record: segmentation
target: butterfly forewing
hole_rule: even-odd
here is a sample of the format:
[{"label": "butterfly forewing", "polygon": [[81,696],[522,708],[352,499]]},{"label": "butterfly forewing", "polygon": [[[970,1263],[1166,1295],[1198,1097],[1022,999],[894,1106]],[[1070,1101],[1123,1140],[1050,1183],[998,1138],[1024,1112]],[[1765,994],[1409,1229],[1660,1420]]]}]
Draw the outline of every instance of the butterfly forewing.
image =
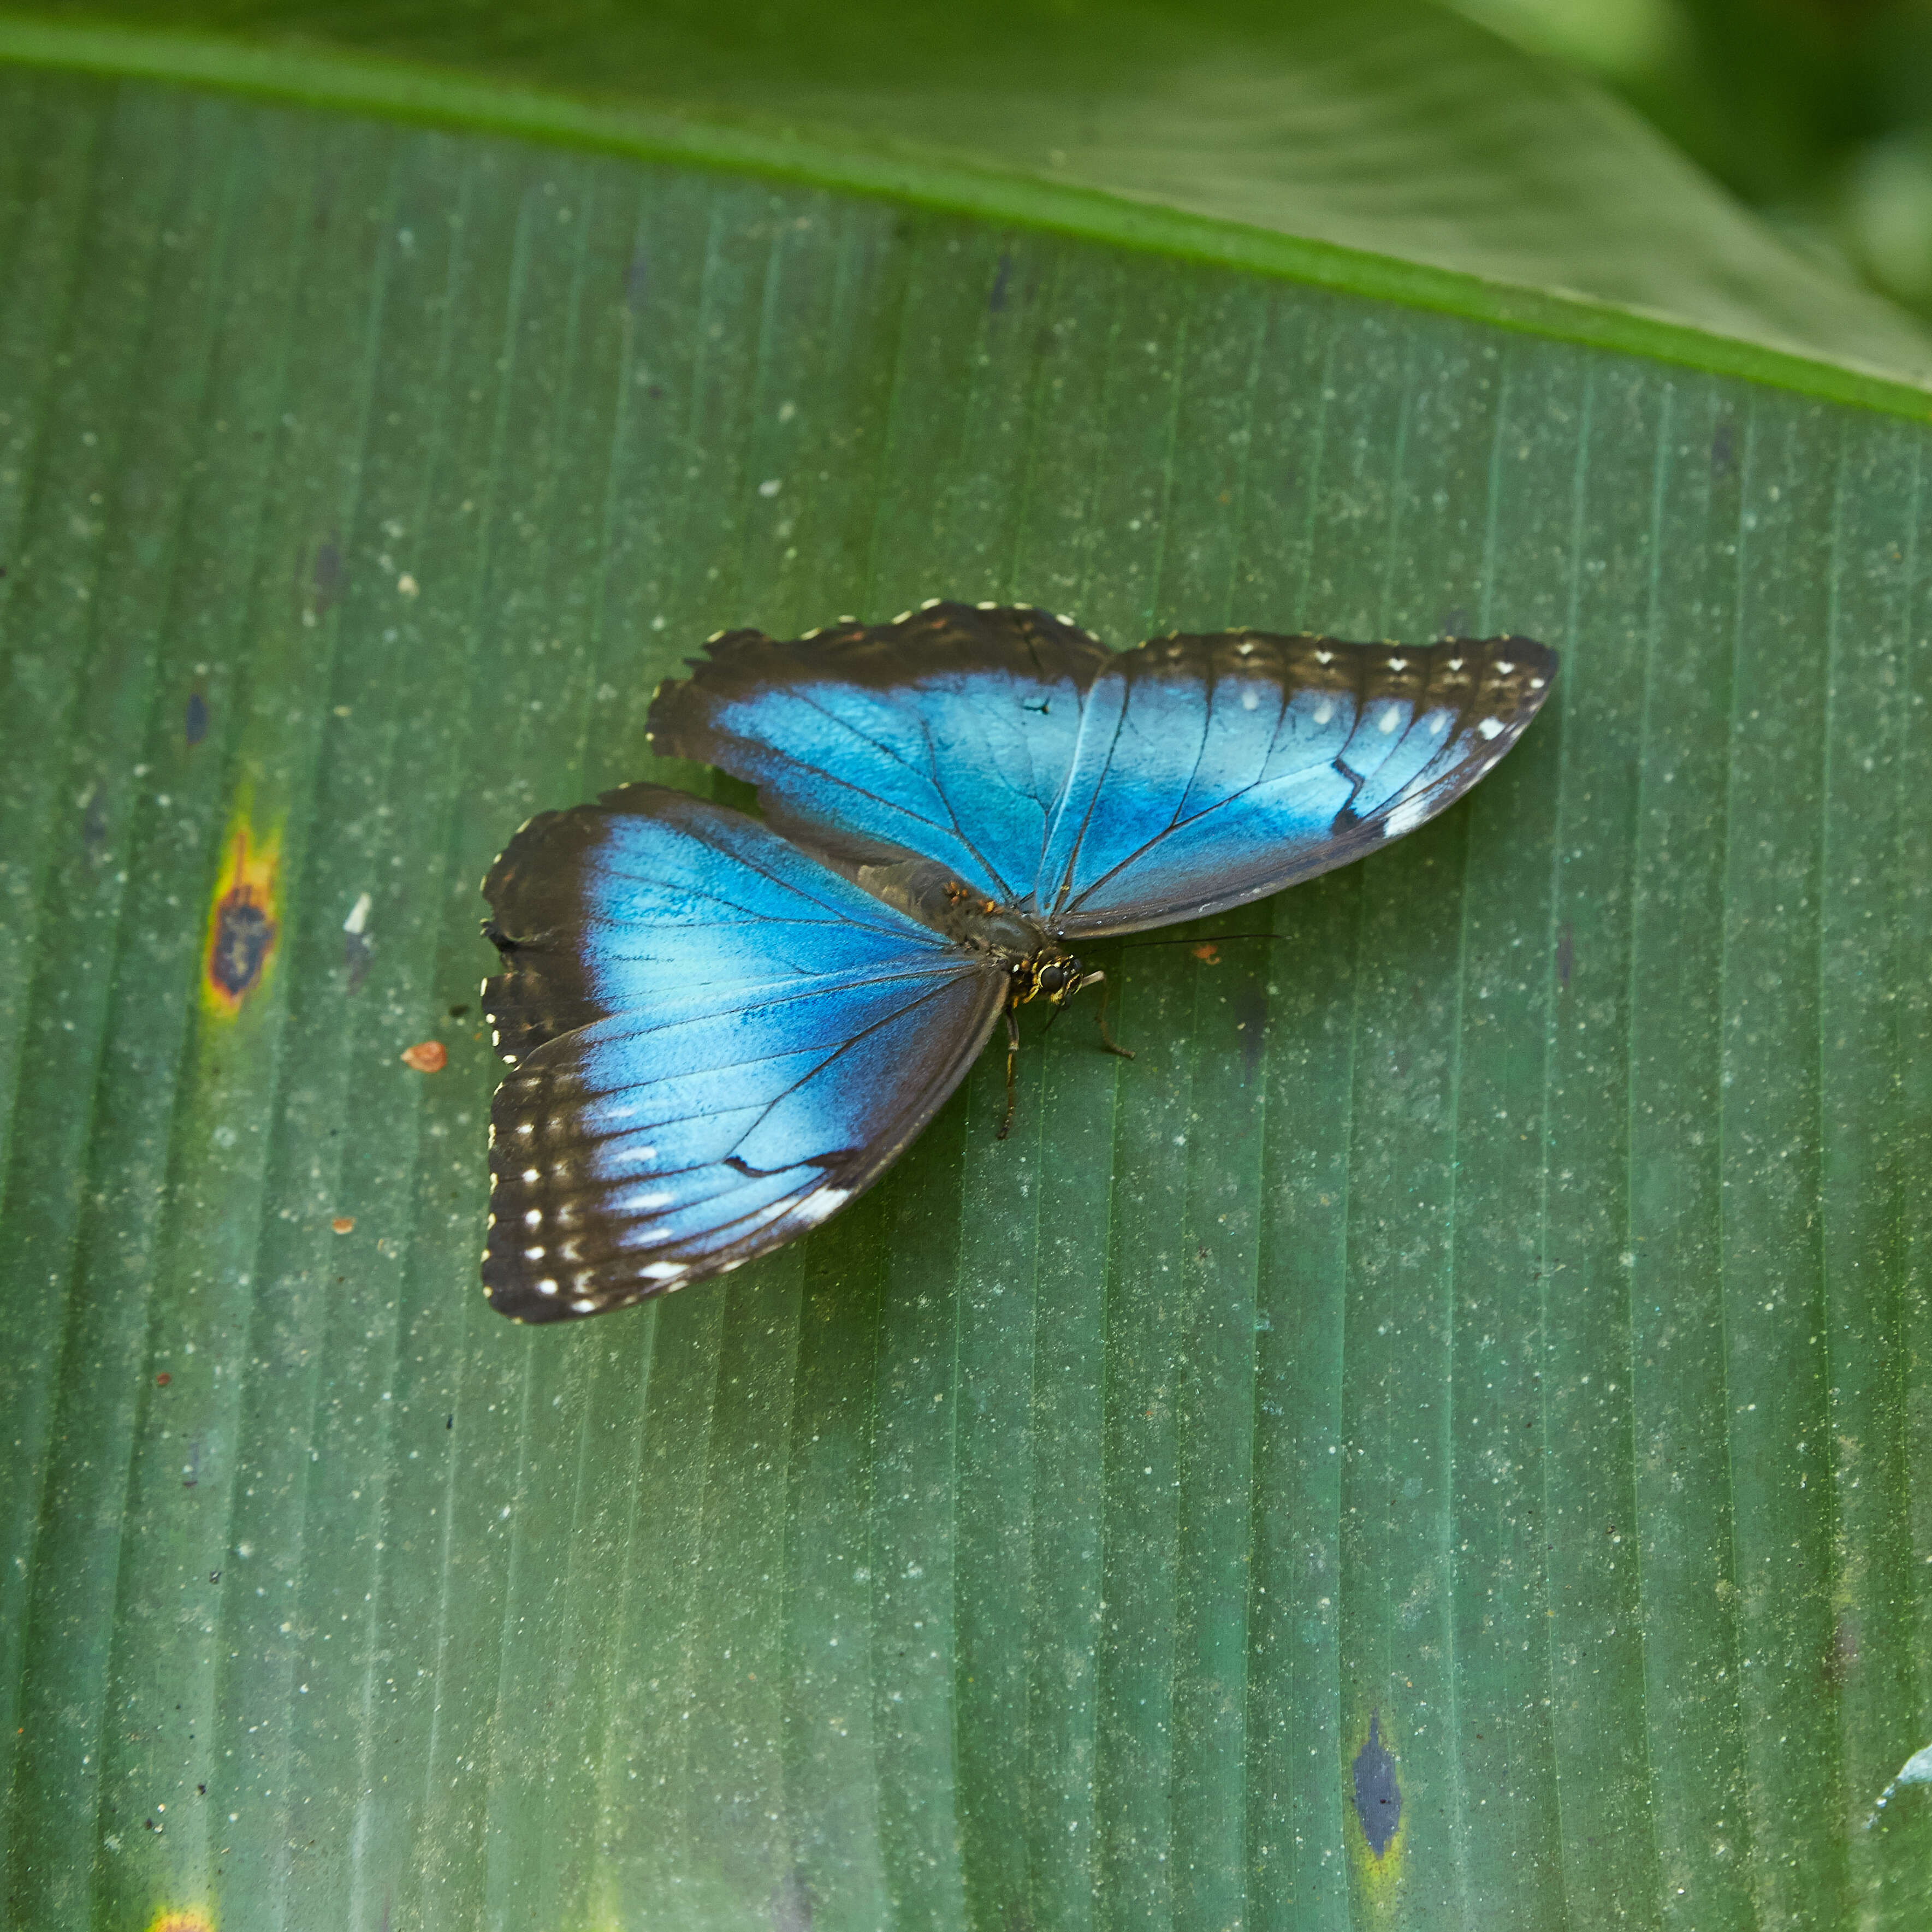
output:
[{"label": "butterfly forewing", "polygon": [[1244,631],[1166,637],[1116,655],[1044,610],[939,603],[886,626],[853,626],[788,644],[744,632],[717,639],[688,681],[665,686],[652,707],[657,749],[714,763],[757,785],[767,817],[827,852],[860,854],[868,840],[950,866],[964,884],[1070,937],[1127,932],[1197,916],[1259,897],[1351,860],[1420,824],[1468,789],[1512,744],[1542,701],[1554,674],[1555,654],[1526,638],[1456,640],[1415,647]]},{"label": "butterfly forewing", "polygon": [[596,1312],[722,1271],[814,1226],[874,1179],[958,1084],[997,1018],[1006,983],[1000,974],[859,890],[757,821],[684,794],[642,786],[526,826],[485,881],[506,970],[485,985],[485,1008],[514,1067],[492,1105],[491,1220],[483,1278],[494,1306],[518,1318],[543,1320]]},{"label": "butterfly forewing", "polygon": [[1030,893],[1082,727],[1084,692],[1111,655],[1085,633],[1043,611],[938,603],[884,627],[843,626],[789,644],[745,632],[716,639],[688,680],[663,687],[650,710],[651,740],[656,752],[716,765],[755,784],[766,820],[828,850],[860,857],[874,843],[948,865],[965,884],[1004,904],[1019,903]]},{"label": "butterfly forewing", "polygon": [[1034,892],[1047,925],[1067,937],[1128,932],[1202,915],[1256,898],[1342,864],[1420,824],[1468,789],[1510,746],[1541,702],[1555,669],[1553,652],[1519,638],[1403,647],[1237,632],[1157,640],[1115,658],[1088,693],[1087,723]]}]

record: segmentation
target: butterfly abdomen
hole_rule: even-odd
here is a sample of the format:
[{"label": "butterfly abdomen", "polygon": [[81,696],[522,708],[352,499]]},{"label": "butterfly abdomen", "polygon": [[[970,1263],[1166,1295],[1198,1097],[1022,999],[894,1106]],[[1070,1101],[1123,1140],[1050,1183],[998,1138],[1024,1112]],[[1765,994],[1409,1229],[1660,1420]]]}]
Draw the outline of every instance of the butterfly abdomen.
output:
[{"label": "butterfly abdomen", "polygon": [[1046,934],[1036,922],[960,880],[947,868],[928,860],[911,860],[887,864],[860,866],[854,874],[856,882],[874,896],[918,920],[932,930],[974,950],[988,953],[1004,964],[1032,958],[1048,944]]}]

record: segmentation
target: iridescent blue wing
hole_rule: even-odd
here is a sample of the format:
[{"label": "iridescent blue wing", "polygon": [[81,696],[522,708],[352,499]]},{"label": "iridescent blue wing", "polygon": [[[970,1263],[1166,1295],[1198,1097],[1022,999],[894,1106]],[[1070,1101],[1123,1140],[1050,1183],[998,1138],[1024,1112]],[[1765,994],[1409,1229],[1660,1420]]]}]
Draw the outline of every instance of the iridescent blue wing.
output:
[{"label": "iridescent blue wing", "polygon": [[969,884],[1069,937],[1121,932],[1198,916],[1253,899],[1345,862],[1419,825],[1467,790],[1513,744],[1546,695],[1556,662],[1546,647],[1520,638],[1406,647],[1244,632],[1161,638],[1118,656],[1046,612],[938,603],[883,627],[844,626],[790,644],[744,632],[718,638],[689,679],[661,690],[650,716],[657,749],[718,766],[755,784],[766,817],[842,863],[862,862],[880,846],[939,860]]},{"label": "iridescent blue wing", "polygon": [[840,626],[790,643],[744,631],[715,638],[688,680],[663,686],[650,709],[651,741],[658,752],[716,766],[755,784],[766,820],[844,862],[914,854],[949,866],[963,882],[1005,904],[1028,904],[1081,736],[1088,688],[1112,661],[1112,654],[1085,633],[1042,610],[934,603],[885,626]]},{"label": "iridescent blue wing", "polygon": [[520,831],[484,882],[505,970],[485,983],[484,1004],[512,1072],[491,1109],[491,1222],[482,1276],[494,1306],[520,1320],[546,1320],[599,1312],[731,1268],[814,1226],[877,1177],[952,1090],[983,1045],[1002,1006],[1006,982],[998,970],[863,892],[754,820],[684,794],[638,784],[590,806],[538,816]]},{"label": "iridescent blue wing", "polygon": [[1078,746],[1034,891],[1040,916],[1067,938],[1128,932],[1216,912],[1263,896],[1354,859],[1421,824],[1471,788],[1513,745],[1542,703],[1556,673],[1555,653],[1529,639],[1460,640],[1418,647],[1238,632],[1157,639],[1114,658],[1086,692]]}]

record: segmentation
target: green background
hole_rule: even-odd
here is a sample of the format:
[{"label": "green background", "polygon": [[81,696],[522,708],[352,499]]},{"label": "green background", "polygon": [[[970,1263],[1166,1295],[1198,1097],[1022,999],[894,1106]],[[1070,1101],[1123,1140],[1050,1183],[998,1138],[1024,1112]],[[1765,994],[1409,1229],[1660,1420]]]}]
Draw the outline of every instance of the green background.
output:
[{"label": "green background", "polygon": [[[1,23],[0,145],[0,598],[8,751],[0,767],[0,1060],[5,1087],[0,1827],[8,1923],[38,1927],[660,1928],[1918,1927],[1932,1888],[1932,1798],[1886,1784],[1932,1735],[1926,1383],[1932,758],[1923,338],[1862,294],[1790,271],[1802,314],[1733,286],[1729,323],[1660,245],[1634,296],[1502,267],[1453,208],[1408,254],[952,148],[824,131],[786,178],[772,113],[694,90],[682,132],[581,93],[520,95],[285,39],[238,38],[221,43]],[[788,632],[938,595],[1043,602],[1114,640],[1229,622],[1396,638],[1524,631],[1564,653],[1557,693],[1519,750],[1467,801],[1384,854],[1162,947],[1108,952],[1124,1064],[1076,1018],[1029,1044],[1010,1141],[996,1055],[878,1190],[807,1240],[722,1282],[563,1331],[513,1328],[476,1292],[493,1057],[480,1034],[478,877],[522,818],[646,771],[641,719],[654,682],[724,623]],[[267,975],[231,1016],[202,986],[211,910],[238,830],[274,869]],[[176,87],[154,73],[225,62],[284,95],[416,91],[404,121]],[[1371,1851],[1351,1774],[1374,1725],[1402,1798],[1396,1837]],[[1714,195],[1684,232],[1777,278],[1778,249]],[[1312,65],[1309,125],[1361,126]],[[490,102],[549,143],[454,125]],[[1678,165],[1604,110],[1635,170]],[[1421,204],[1439,155],[1414,132],[1404,164]],[[426,1076],[398,1055],[434,1036],[451,1063]]]}]

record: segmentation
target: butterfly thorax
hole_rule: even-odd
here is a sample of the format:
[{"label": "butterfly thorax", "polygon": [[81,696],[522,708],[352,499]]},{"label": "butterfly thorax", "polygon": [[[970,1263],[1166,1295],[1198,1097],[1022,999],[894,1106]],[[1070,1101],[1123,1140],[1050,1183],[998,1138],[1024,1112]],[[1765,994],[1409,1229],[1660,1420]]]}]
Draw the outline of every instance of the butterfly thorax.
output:
[{"label": "butterfly thorax", "polygon": [[986,953],[1012,978],[1014,1001],[1021,1004],[1041,993],[1057,998],[1077,986],[1082,976],[1081,964],[1036,920],[990,898],[937,862],[917,860],[858,868],[857,882],[870,893],[968,948]]}]

